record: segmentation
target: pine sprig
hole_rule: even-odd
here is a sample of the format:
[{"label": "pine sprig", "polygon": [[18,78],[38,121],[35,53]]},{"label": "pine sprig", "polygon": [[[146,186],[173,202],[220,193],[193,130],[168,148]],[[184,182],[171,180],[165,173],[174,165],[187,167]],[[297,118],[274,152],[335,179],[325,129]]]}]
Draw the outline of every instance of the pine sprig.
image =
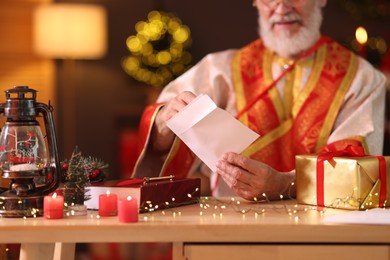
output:
[{"label": "pine sprig", "polygon": [[89,157],[84,158],[84,168],[88,175],[90,182],[96,182],[103,181],[103,180],[107,174],[109,165],[105,162],[100,159],[93,157],[89,156]]},{"label": "pine sprig", "polygon": [[75,189],[80,192],[84,192],[86,186],[90,186],[91,182],[103,181],[107,174],[109,165],[103,161],[94,157],[83,157],[81,152],[76,145],[68,164],[63,162],[64,180],[64,184],[66,188],[71,188]]}]

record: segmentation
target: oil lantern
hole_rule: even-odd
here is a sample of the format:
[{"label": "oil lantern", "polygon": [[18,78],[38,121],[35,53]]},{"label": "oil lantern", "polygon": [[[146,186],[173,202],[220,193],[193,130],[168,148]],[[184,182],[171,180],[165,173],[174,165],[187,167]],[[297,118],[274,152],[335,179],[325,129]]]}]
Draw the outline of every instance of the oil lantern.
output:
[{"label": "oil lantern", "polygon": [[[5,183],[7,187],[2,187],[2,191],[0,195],[0,217],[24,217],[41,216],[43,213],[43,197],[56,190],[59,185],[61,178],[61,169],[53,116],[53,107],[36,101],[36,97],[37,91],[26,86],[16,86],[5,91],[6,102],[0,104],[0,113],[6,118],[0,134],[0,161],[1,183]],[[42,116],[45,128],[43,133],[37,118]]]}]

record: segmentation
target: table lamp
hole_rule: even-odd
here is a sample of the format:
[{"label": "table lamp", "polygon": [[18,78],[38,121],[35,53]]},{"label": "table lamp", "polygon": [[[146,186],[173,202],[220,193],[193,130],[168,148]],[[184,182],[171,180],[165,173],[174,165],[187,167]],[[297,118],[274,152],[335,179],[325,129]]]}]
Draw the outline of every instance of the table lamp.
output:
[{"label": "table lamp", "polygon": [[105,55],[107,47],[106,11],[104,7],[94,4],[56,3],[44,4],[37,7],[34,12],[33,21],[34,48],[36,53],[41,56],[46,58],[63,60],[63,88],[57,88],[62,99],[66,104],[66,109],[61,110],[63,121],[62,129],[66,128],[66,139],[63,143],[65,155],[71,154],[76,144],[76,106],[75,102],[76,94],[76,90],[74,82],[75,60],[86,59],[100,59]]},{"label": "table lamp", "polygon": [[79,4],[57,3],[55,4],[46,4],[38,6],[35,10],[34,17],[34,48],[37,54],[48,58],[71,59],[98,59],[104,57],[106,50],[106,14],[105,10],[102,6],[90,4]]}]

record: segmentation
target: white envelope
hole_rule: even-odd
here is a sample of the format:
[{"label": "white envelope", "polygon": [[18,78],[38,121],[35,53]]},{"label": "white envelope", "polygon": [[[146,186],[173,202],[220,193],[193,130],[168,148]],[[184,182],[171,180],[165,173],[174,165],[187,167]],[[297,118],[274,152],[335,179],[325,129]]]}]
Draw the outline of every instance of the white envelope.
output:
[{"label": "white envelope", "polygon": [[244,125],[230,114],[224,110],[217,107],[216,105],[208,95],[202,94],[181,110],[169,120],[167,121],[167,125],[205,164],[214,172],[217,170],[215,164],[225,152],[231,152],[240,153],[250,145],[255,140],[260,136]]}]

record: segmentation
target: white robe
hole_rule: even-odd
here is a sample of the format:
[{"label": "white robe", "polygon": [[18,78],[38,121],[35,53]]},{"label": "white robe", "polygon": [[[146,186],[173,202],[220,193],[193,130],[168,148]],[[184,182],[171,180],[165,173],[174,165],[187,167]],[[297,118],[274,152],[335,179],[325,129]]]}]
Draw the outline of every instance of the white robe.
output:
[{"label": "white robe", "polygon": [[[384,132],[385,88],[386,79],[384,75],[373,67],[371,64],[359,57],[358,70],[350,88],[345,97],[342,105],[327,143],[330,143],[354,136],[361,136],[365,137],[369,150],[370,154],[381,155],[383,150]],[[220,107],[234,115],[237,113],[236,106],[236,100],[233,86],[232,71],[232,60],[237,50],[232,49],[220,52],[209,54],[197,64],[181,76],[166,86],[158,98],[156,102],[167,102],[181,92],[186,91],[190,91],[196,94],[204,93],[209,95],[215,102]],[[220,179],[213,195],[218,196],[234,196],[233,191]],[[209,168],[200,165],[201,162],[197,161],[192,168],[192,171],[201,168],[204,174],[210,175],[212,187],[217,175],[210,172]],[[272,71],[274,80],[283,71],[283,67],[280,63],[274,62],[272,66]],[[301,87],[305,86],[307,80],[311,71],[311,67],[304,67],[302,74]],[[276,84],[280,95],[283,96],[284,84],[284,78]],[[313,59],[312,56],[307,59]]]}]

